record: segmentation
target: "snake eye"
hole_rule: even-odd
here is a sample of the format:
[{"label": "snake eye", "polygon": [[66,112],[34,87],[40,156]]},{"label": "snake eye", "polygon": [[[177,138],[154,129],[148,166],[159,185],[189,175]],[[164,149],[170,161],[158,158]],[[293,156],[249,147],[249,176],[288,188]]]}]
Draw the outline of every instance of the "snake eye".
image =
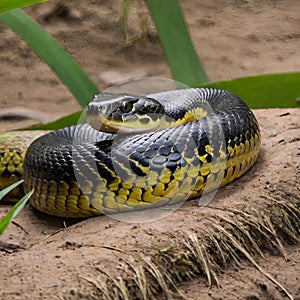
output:
[{"label": "snake eye", "polygon": [[133,107],[132,101],[126,101],[126,100],[122,102],[120,108],[123,113],[127,113],[131,111]]}]

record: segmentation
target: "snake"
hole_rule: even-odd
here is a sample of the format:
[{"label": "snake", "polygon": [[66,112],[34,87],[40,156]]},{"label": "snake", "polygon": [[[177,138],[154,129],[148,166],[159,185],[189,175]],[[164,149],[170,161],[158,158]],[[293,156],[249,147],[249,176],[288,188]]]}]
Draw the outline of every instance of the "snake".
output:
[{"label": "snake", "polygon": [[95,95],[86,110],[86,122],[49,132],[40,136],[41,132],[36,133],[38,137],[25,149],[8,145],[0,147],[0,178],[12,176],[16,178],[24,177],[24,192],[35,190],[29,201],[33,207],[44,213],[60,217],[77,218],[147,209],[164,206],[171,206],[216,190],[238,178],[253,166],[259,154],[261,139],[259,125],[252,111],[240,97],[226,90],[211,88],[186,88],[155,93],[144,96],[129,94],[117,94],[103,93]]}]

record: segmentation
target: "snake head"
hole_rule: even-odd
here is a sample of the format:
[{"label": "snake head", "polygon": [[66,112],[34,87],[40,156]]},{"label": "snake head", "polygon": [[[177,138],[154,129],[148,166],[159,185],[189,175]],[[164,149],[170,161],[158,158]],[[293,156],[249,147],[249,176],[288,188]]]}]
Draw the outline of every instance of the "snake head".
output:
[{"label": "snake head", "polygon": [[87,117],[88,121],[92,127],[98,130],[106,132],[113,132],[136,133],[148,131],[157,128],[164,119],[165,118],[163,105],[158,101],[152,98],[127,94],[120,94],[102,93],[96,95],[91,103],[87,106]]}]

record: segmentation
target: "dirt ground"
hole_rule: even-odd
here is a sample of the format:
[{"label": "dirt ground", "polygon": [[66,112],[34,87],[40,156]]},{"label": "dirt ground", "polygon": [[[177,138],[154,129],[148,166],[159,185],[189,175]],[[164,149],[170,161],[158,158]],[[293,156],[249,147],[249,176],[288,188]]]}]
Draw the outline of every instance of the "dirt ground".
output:
[{"label": "dirt ground", "polygon": [[[205,226],[204,216],[210,213],[208,208],[199,208],[196,200],[184,204],[179,210],[165,218],[151,223],[133,224],[119,221],[106,216],[75,222],[44,215],[27,206],[1,238],[0,249],[0,299],[92,299],[91,288],[86,279],[99,277],[99,270],[111,270],[119,258],[118,248],[128,256],[164,245],[170,236],[180,231]],[[275,72],[300,71],[300,21],[299,17],[300,3],[296,0],[245,1],[241,0],[223,1],[208,1],[182,0],[181,4],[197,51],[211,81],[224,80],[243,76]],[[144,16],[146,11],[143,1],[133,1],[134,6],[130,13],[125,35],[118,25],[121,1],[71,1],[66,4],[57,0],[27,8],[27,12],[61,43],[102,90],[123,80],[146,76],[172,78],[150,19],[146,23]],[[0,44],[1,79],[0,92],[0,130],[9,130],[40,123],[48,122],[80,110],[80,106],[47,66],[35,55],[31,49],[10,30],[0,24],[1,39]],[[287,201],[300,195],[300,109],[295,109],[255,110],[262,132],[262,150],[257,163],[246,175],[219,191],[211,203],[220,208],[227,206],[238,208],[249,206],[279,191],[283,191]],[[219,277],[221,287],[208,288],[206,281],[201,277],[185,282],[180,287],[188,299],[281,299],[286,298],[279,288],[270,281],[247,261],[242,261],[239,268],[227,267]],[[286,245],[286,258],[266,253],[266,260],[258,259],[259,265],[285,287],[295,299],[300,299],[300,247]],[[0,217],[8,212],[11,206],[0,206]]]}]

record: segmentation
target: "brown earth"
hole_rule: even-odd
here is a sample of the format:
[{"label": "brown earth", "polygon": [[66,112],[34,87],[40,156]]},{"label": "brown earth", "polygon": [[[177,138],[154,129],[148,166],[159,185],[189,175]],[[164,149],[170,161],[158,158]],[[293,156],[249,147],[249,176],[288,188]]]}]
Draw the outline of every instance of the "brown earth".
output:
[{"label": "brown earth", "polygon": [[[73,222],[44,215],[27,206],[1,237],[0,252],[0,299],[92,299],[93,290],[85,279],[100,277],[99,270],[118,272],[115,264],[121,256],[128,258],[155,248],[165,247],[169,240],[181,230],[190,231],[194,228],[205,228],[205,216],[212,213],[210,208],[199,208],[196,200],[187,203],[174,213],[163,219],[149,223],[134,224],[118,221],[106,216]],[[300,63],[299,41],[300,37],[299,0],[275,1],[205,1],[183,0],[181,4],[196,48],[211,81],[272,72],[299,71]],[[25,9],[50,33],[63,45],[101,89],[126,79],[144,76],[171,78],[164,56],[149,18],[147,26],[143,17],[146,11],[143,2],[134,1],[134,6],[130,13],[128,27],[125,35],[117,25],[120,14],[120,3],[116,1],[73,1],[64,6],[62,1],[54,1]],[[47,66],[12,31],[1,25],[0,55],[1,67],[0,104],[2,117],[0,121],[1,130],[8,130],[43,122],[47,122],[79,110],[79,106],[69,92],[59,81]],[[219,208],[228,207],[243,209],[281,192],[285,201],[299,200],[300,152],[300,109],[295,109],[255,110],[262,132],[262,150],[258,162],[246,175],[219,191],[210,204]],[[209,289],[203,276],[179,285],[188,299],[281,299],[285,297],[281,290],[244,259],[238,268],[228,266],[219,276],[221,288],[214,286]],[[300,252],[297,246],[286,245],[286,256],[270,255],[276,251],[269,251],[266,255],[267,260],[257,259],[259,265],[285,287],[295,299],[300,299],[299,268]],[[0,206],[0,215],[4,216],[11,207]]]}]

